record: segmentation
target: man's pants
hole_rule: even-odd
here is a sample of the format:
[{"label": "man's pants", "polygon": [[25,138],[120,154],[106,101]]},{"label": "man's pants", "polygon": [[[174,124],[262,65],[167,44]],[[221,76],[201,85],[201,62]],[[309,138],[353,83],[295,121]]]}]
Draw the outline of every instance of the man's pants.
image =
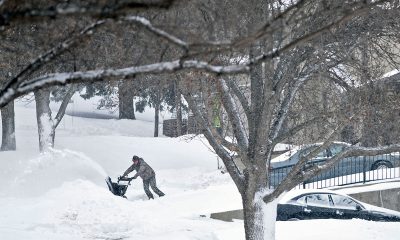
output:
[{"label": "man's pants", "polygon": [[144,180],[143,179],[143,184],[144,190],[146,194],[149,198],[150,199],[154,199],[153,194],[150,192],[149,187],[150,186],[155,193],[160,196],[160,197],[165,195],[162,191],[157,188],[156,184],[156,180],[155,176],[152,177],[148,179]]}]

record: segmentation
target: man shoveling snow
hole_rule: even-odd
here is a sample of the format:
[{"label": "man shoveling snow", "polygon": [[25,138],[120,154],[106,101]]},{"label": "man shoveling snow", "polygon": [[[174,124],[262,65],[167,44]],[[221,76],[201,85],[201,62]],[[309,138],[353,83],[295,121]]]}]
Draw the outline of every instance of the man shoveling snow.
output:
[{"label": "man shoveling snow", "polygon": [[132,159],[133,164],[127,169],[121,177],[122,179],[124,178],[135,169],[137,173],[130,179],[136,179],[139,175],[143,180],[143,184],[144,190],[149,199],[154,199],[154,197],[149,188],[150,185],[151,187],[155,193],[161,197],[165,195],[161,190],[157,188],[155,174],[154,170],[141,158],[135,155]]}]

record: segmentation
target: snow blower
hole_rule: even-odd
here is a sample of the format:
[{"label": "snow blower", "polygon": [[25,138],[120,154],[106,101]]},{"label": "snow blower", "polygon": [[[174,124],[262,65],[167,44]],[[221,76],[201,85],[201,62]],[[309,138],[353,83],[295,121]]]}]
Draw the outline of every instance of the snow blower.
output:
[{"label": "snow blower", "polygon": [[[109,189],[114,195],[119,196],[126,198],[125,194],[129,185],[133,178],[118,177],[118,181],[116,183],[112,181],[110,177],[107,177],[105,180]],[[125,182],[123,184],[119,183],[121,182]]]}]

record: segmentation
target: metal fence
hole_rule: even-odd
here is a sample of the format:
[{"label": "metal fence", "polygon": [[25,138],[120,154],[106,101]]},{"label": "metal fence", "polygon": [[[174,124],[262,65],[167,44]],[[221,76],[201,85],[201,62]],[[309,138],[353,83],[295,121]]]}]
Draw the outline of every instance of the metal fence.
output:
[{"label": "metal fence", "polygon": [[[373,156],[365,156],[345,158],[341,160],[330,169],[304,182],[297,187],[299,188],[323,188],[336,186],[340,186],[357,183],[363,183],[387,179],[400,178],[400,153],[392,153],[388,154]],[[287,175],[294,165],[289,165],[287,166],[271,169],[270,174],[270,188],[276,187]],[[310,160],[304,167],[305,169],[313,166],[322,164],[328,159],[316,159],[314,160]]]}]

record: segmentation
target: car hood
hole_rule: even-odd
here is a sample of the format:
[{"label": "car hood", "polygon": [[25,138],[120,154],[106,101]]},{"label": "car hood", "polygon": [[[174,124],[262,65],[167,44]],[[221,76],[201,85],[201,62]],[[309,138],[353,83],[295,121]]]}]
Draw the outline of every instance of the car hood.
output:
[{"label": "car hood", "polygon": [[395,216],[399,218],[400,220],[400,212],[389,209],[384,208],[375,206],[368,204],[364,204],[365,209],[371,212],[386,215]]}]

